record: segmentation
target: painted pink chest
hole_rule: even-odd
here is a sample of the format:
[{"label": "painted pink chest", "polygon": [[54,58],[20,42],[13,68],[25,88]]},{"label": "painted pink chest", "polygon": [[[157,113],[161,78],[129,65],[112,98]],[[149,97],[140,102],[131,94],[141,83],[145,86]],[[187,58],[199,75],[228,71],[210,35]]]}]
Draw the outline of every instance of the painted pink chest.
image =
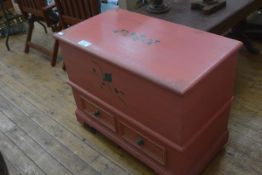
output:
[{"label": "painted pink chest", "polygon": [[195,175],[200,173],[214,156],[226,144],[228,137],[227,125],[233,94],[237,51],[242,46],[239,42],[222,37],[168,22],[118,9],[91,18],[60,33],[55,35],[60,43],[69,78],[69,83],[72,87],[77,106],[76,115],[80,122],[89,124],[156,171],[157,173],[165,175]]}]

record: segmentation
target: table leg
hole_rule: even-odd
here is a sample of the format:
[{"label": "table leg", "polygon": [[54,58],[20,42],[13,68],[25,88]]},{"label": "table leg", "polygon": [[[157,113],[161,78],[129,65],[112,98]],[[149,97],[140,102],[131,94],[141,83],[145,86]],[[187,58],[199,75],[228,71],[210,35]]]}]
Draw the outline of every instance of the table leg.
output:
[{"label": "table leg", "polygon": [[247,27],[247,23],[245,19],[244,21],[243,21],[236,26],[237,27],[232,28],[232,30],[227,36],[227,37],[241,41],[249,52],[253,54],[259,54],[260,52],[260,50],[256,48],[252,42],[249,38],[245,33]]}]

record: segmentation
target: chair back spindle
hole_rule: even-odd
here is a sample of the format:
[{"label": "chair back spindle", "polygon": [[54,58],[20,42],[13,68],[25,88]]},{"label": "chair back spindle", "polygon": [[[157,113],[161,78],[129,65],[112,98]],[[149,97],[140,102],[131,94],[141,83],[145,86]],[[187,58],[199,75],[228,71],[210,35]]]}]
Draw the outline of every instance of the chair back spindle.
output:
[{"label": "chair back spindle", "polygon": [[78,23],[84,20],[96,15],[100,13],[100,5],[99,0],[55,0],[56,5],[58,9],[60,16],[60,20],[62,27],[63,28],[67,28],[67,27]]},{"label": "chair back spindle", "polygon": [[45,0],[17,0],[18,5],[22,13],[26,16],[30,13],[31,14],[35,16],[37,16],[44,17],[44,13],[43,9],[46,5]]}]

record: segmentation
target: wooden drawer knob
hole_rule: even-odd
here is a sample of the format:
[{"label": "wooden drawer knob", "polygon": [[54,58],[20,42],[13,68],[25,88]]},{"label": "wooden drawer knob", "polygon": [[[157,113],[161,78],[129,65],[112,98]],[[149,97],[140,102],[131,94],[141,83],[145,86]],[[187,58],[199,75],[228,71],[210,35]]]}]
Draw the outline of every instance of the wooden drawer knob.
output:
[{"label": "wooden drawer knob", "polygon": [[98,110],[97,109],[94,113],[95,118],[96,117],[99,117],[101,114],[102,113]]},{"label": "wooden drawer knob", "polygon": [[142,146],[144,145],[144,140],[142,138],[138,138],[136,141],[137,145]]},{"label": "wooden drawer knob", "polygon": [[110,82],[108,83],[112,82],[112,74],[110,73],[105,73],[103,79],[103,81]]}]

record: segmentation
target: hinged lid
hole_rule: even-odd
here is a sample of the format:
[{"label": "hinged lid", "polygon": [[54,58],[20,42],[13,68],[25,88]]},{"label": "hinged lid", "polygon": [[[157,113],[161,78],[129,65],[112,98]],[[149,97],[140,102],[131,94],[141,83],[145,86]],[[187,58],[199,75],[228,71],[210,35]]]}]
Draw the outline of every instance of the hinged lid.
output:
[{"label": "hinged lid", "polygon": [[66,30],[55,35],[56,38],[92,53],[107,61],[120,66],[147,79],[178,93],[183,94],[196,84],[202,78],[211,70],[231,54],[236,52],[242,44],[240,42],[180,25],[154,18],[119,9],[114,9],[91,18]]}]

